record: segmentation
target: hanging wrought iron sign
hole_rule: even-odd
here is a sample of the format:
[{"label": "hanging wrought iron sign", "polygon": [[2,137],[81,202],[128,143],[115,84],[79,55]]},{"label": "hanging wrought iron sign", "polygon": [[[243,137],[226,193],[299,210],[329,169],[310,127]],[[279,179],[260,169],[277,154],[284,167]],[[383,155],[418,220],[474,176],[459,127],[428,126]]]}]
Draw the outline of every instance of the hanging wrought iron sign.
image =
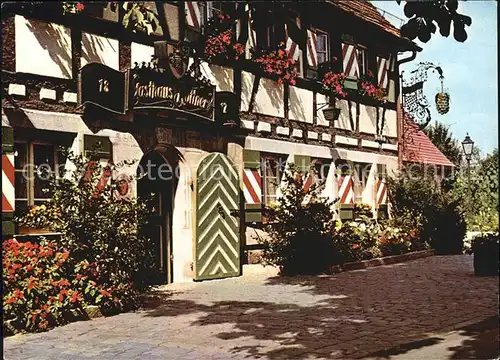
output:
[{"label": "hanging wrought iron sign", "polygon": [[410,114],[417,125],[423,130],[431,121],[430,105],[423,91],[423,84],[427,81],[428,71],[430,70],[438,72],[441,83],[441,91],[435,97],[437,111],[441,114],[446,114],[449,110],[449,102],[450,98],[448,93],[444,92],[443,87],[443,82],[444,78],[442,68],[430,62],[422,62],[418,64],[418,68],[410,73],[409,79],[402,78],[402,89],[403,105],[404,111]]}]

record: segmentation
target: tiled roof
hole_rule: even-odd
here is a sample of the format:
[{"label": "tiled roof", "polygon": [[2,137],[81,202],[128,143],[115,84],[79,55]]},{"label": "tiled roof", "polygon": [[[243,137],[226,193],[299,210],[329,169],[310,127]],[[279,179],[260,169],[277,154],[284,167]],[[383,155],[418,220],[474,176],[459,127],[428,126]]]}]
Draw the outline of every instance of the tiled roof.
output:
[{"label": "tiled roof", "polygon": [[363,0],[331,0],[327,2],[366,21],[372,23],[376,25],[385,31],[394,35],[398,37],[402,37],[399,30],[380,14],[376,8],[369,1]]},{"label": "tiled roof", "polygon": [[403,160],[409,162],[414,162],[424,164],[431,164],[454,167],[454,165],[432,142],[426,134],[419,129],[418,125],[414,122],[412,117],[405,112],[404,120],[405,122],[405,133],[407,133],[407,138],[405,141],[403,156]]}]

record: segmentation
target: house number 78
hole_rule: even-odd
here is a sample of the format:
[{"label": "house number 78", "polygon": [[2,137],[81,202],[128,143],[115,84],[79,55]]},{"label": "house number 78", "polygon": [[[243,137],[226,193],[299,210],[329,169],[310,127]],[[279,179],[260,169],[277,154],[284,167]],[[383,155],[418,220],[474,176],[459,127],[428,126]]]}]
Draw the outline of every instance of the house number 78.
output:
[{"label": "house number 78", "polygon": [[99,92],[109,92],[109,80],[103,79],[99,79]]}]

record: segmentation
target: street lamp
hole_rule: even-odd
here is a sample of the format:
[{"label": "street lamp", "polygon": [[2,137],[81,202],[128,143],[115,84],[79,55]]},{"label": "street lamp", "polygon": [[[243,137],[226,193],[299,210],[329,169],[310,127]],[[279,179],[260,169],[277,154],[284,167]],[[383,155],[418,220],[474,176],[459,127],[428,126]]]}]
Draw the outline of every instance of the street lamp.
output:
[{"label": "street lamp", "polygon": [[467,133],[465,138],[462,143],[463,151],[467,162],[468,180],[468,205],[469,213],[472,204],[471,203],[471,195],[470,174],[470,164],[472,157],[474,143]]}]

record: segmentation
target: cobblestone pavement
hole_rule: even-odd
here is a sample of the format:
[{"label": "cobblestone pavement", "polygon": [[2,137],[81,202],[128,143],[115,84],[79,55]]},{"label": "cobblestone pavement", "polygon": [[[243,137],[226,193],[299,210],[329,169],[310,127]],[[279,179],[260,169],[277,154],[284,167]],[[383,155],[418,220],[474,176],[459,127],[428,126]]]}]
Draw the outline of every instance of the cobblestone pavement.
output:
[{"label": "cobblestone pavement", "polygon": [[342,273],[332,276],[283,278],[273,277],[274,269],[251,266],[243,277],[197,283],[168,285],[161,288],[163,302],[143,311],[70,324],[44,333],[14,336],[4,339],[4,355],[6,360],[31,359],[154,359],[241,359],[245,358],[286,359],[361,358],[399,344],[424,339],[440,331],[450,331],[469,322],[478,322],[498,313],[498,277],[474,277],[471,256],[436,256],[403,263]]}]

